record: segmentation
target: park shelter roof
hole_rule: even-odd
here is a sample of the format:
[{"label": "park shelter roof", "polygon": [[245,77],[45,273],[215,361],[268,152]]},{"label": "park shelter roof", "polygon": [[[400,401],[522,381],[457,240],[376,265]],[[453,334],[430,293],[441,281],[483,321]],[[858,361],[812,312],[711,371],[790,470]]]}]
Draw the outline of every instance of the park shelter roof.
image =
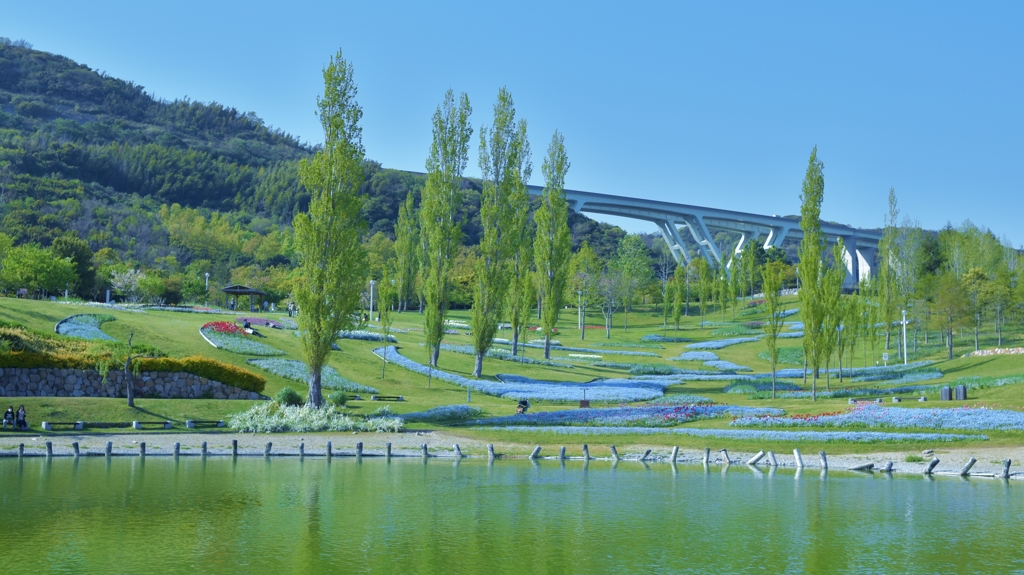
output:
[{"label": "park shelter roof", "polygon": [[258,289],[238,284],[233,284],[220,289],[222,292],[234,295],[254,295],[265,296],[266,293]]}]

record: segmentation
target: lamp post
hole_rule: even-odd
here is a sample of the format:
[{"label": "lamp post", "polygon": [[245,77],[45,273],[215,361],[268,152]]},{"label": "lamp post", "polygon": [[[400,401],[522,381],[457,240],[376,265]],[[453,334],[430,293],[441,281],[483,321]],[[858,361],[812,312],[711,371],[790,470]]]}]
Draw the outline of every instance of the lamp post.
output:
[{"label": "lamp post", "polygon": [[903,317],[902,326],[903,348],[903,353],[904,365],[907,365],[908,361],[907,354],[907,339],[906,332],[907,316],[907,312],[904,308],[902,311],[902,319]]},{"label": "lamp post", "polygon": [[369,319],[372,323],[373,318],[374,296],[373,292],[376,281],[371,279],[369,283],[370,289],[370,300]]},{"label": "lamp post", "polygon": [[583,330],[582,319],[582,290],[578,290],[578,325],[579,329]]},{"label": "lamp post", "polygon": [[209,272],[205,272],[205,283],[206,295],[205,302],[207,303],[203,304],[208,306],[209,284]]}]

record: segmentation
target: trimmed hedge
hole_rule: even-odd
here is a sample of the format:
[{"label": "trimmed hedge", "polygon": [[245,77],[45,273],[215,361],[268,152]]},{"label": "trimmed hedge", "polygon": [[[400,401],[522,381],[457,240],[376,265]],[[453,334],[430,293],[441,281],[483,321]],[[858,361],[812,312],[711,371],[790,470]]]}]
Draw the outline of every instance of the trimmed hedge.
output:
[{"label": "trimmed hedge", "polygon": [[[185,372],[253,392],[262,393],[267,380],[262,376],[245,369],[202,356],[191,356],[183,358],[139,358],[132,363],[138,365],[139,371],[176,372]],[[98,357],[81,354],[53,354],[25,352],[0,353],[0,368],[46,368],[96,370]]]}]

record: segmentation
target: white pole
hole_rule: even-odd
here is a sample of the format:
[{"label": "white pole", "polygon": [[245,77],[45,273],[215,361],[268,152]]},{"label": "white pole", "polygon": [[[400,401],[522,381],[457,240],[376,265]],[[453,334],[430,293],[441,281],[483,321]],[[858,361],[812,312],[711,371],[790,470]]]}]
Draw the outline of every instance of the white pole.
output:
[{"label": "white pole", "polygon": [[369,317],[369,321],[372,322],[373,318],[374,296],[373,289],[375,284],[375,280],[370,280],[369,284],[370,286],[370,302]]},{"label": "white pole", "polygon": [[903,353],[904,365],[907,365],[908,361],[907,354],[907,341],[906,328],[907,320],[906,318],[907,314],[907,310],[902,310],[902,315],[903,319],[902,324],[903,349]]}]

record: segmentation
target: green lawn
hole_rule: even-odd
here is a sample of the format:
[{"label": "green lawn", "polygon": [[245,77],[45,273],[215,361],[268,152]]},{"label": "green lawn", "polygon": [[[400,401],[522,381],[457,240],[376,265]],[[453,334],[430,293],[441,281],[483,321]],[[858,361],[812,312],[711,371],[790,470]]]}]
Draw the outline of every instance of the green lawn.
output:
[{"label": "green lawn", "polygon": [[[111,313],[117,320],[103,324],[102,330],[123,342],[132,331],[135,341],[152,345],[173,356],[202,355],[255,371],[267,377],[266,395],[271,396],[287,385],[305,396],[306,384],[288,380],[248,365],[244,356],[211,347],[198,332],[207,321],[232,320],[247,314],[225,315],[155,311],[137,313],[58,303],[0,298],[0,319],[23,323],[34,329],[52,331],[57,320],[76,313]],[[123,399],[34,397],[9,399],[7,403],[25,404],[34,428],[43,420],[127,421],[134,419],[168,419],[182,424],[187,419],[224,419],[251,406],[253,401],[139,399],[134,410],[127,407]],[[370,352],[380,343],[340,340],[341,351],[332,352],[328,363],[349,380],[379,389],[383,395],[403,395],[406,401],[387,405],[400,414],[467,401],[466,389],[412,373],[390,363],[381,379],[381,360]],[[761,312],[728,314],[709,313],[705,320],[714,323],[701,330],[698,316],[685,317],[681,329],[663,328],[661,310],[651,306],[637,306],[628,316],[628,329],[622,329],[624,314],[616,314],[610,341],[602,329],[586,329],[586,340],[581,342],[574,309],[563,312],[558,339],[563,345],[585,347],[604,342],[638,343],[643,335],[655,333],[701,341],[736,337],[726,334],[744,330],[742,323],[764,319]],[[447,431],[473,438],[522,444],[554,446],[570,442],[603,445],[618,443],[702,447],[708,440],[678,436],[556,436],[552,434],[452,428]],[[846,410],[847,399],[753,399],[747,395],[723,393],[728,381],[693,382],[672,386],[667,392],[704,395],[719,403],[778,407],[791,414],[813,414]],[[934,359],[946,382],[962,376],[1006,376],[1024,373],[1024,356],[944,359],[944,349],[935,344],[935,333],[926,348],[921,335],[916,359]],[[575,362],[575,368],[535,366],[494,359],[484,361],[484,377],[491,378],[500,373],[519,374],[535,378],[582,382],[596,378],[626,375],[625,370],[595,367],[588,362],[566,357],[568,352],[553,350],[552,356]],[[668,361],[686,350],[687,343],[663,343],[664,349],[613,347],[594,347],[606,362],[672,365],[683,368],[706,368],[699,362]],[[422,343],[422,316],[414,311],[395,315],[394,327],[411,330],[397,335],[401,354],[425,365],[428,353]],[[771,370],[768,362],[759,357],[766,345],[759,340],[713,351],[722,359],[751,368],[760,374]],[[1009,386],[972,392],[969,403],[1024,409],[1024,386]],[[286,352],[285,358],[301,359],[301,341],[291,330],[261,329],[265,343]],[[439,369],[469,377],[473,364],[472,356],[441,351]],[[514,414],[516,402],[474,393],[471,403],[494,415]],[[881,359],[884,337],[874,351],[857,346],[854,366],[873,365]],[[894,444],[868,445],[829,445],[829,451],[848,452],[895,449]],[[772,448],[785,453],[793,445],[756,446],[740,441],[715,440],[714,444],[737,449]],[[1020,443],[1020,433],[990,433],[989,445]],[[363,401],[350,403],[349,411],[356,415],[375,410],[382,403]],[[657,353],[659,358],[612,355],[611,350],[647,351]],[[1020,326],[1004,336],[1004,346],[1021,346]],[[966,333],[958,341],[957,355],[973,350],[973,340]],[[534,402],[534,410],[572,409],[575,405]],[[933,395],[927,403],[905,402],[903,408],[934,408],[940,404]],[[471,337],[461,334],[446,336],[445,342],[470,345]],[[452,320],[469,323],[469,310],[455,310],[449,315]],[[704,427],[725,427],[727,420],[711,420],[687,424]],[[873,383],[839,382],[832,378],[830,387],[877,386]],[[543,349],[527,348],[526,357],[542,358]],[[802,339],[780,340],[782,346],[799,347]],[[603,324],[603,317],[591,313],[587,324]],[[797,307],[795,298],[785,298],[788,307]],[[984,338],[982,346],[993,347],[995,342]],[[819,380],[819,389],[825,389],[825,379]],[[786,321],[800,321],[799,313]],[[899,443],[899,449],[917,447]],[[537,338],[534,332],[528,332],[527,339]]]}]

